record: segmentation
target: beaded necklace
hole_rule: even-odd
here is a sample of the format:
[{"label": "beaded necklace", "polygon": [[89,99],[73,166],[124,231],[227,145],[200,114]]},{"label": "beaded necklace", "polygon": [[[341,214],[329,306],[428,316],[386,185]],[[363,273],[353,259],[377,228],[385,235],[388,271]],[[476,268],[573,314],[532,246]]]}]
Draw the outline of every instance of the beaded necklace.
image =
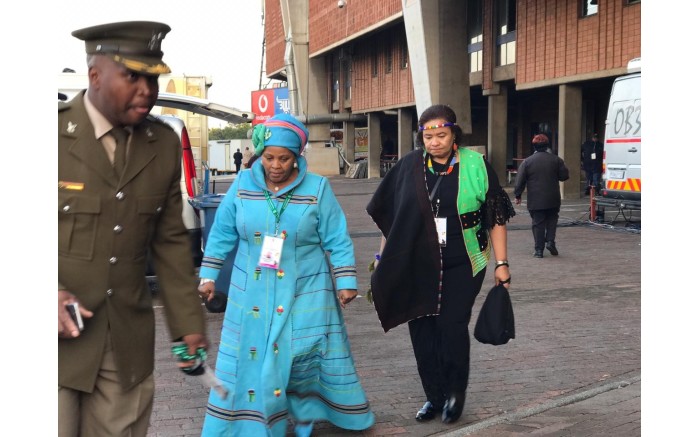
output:
[{"label": "beaded necklace", "polygon": [[[438,172],[437,175],[442,176],[449,175],[452,171],[456,162],[456,157],[455,152],[453,149],[450,156],[451,160],[448,168],[446,171]],[[435,169],[434,171],[432,161],[430,153],[428,154],[428,158],[427,165],[428,169],[432,174],[436,174]]]}]

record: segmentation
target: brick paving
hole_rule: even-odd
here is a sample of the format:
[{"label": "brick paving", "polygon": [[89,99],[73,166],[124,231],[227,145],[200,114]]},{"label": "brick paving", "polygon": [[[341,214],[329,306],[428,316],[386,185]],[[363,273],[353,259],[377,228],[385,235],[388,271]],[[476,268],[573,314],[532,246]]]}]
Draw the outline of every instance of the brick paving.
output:
[{"label": "brick paving", "polygon": [[[516,338],[504,346],[483,345],[473,340],[470,380],[464,413],[456,423],[445,425],[438,419],[425,424],[416,422],[413,416],[424,400],[405,324],[386,333],[381,329],[373,306],[364,299],[357,299],[345,309],[345,315],[356,365],[376,418],[376,425],[363,432],[344,431],[328,423],[316,424],[313,436],[448,436],[471,435],[489,437],[528,435],[563,436],[641,436],[641,236],[639,215],[632,219],[632,226],[625,226],[624,220],[606,224],[589,223],[587,199],[564,201],[557,232],[558,258],[545,251],[544,259],[532,258],[533,243],[529,216],[524,204],[516,207],[518,215],[509,222],[508,249],[513,280],[511,294],[516,320]],[[156,396],[149,437],[200,435],[208,392],[195,377],[186,376],[175,367],[171,358],[163,308],[157,306]],[[364,294],[369,284],[369,273],[366,268],[379,246],[379,232],[364,209],[378,183],[379,179],[359,180],[335,177],[330,180],[347,216],[357,258],[360,293]],[[208,333],[211,343],[209,364],[214,365],[223,315],[207,313]],[[472,328],[486,292],[492,285],[492,264],[473,310]]]}]

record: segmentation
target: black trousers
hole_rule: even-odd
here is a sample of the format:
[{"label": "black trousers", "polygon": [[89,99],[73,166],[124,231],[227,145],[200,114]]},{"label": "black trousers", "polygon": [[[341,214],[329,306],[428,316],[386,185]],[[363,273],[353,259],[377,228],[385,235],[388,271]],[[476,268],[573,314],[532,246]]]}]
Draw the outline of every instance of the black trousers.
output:
[{"label": "black trousers", "polygon": [[440,312],[438,316],[427,316],[412,320],[408,324],[418,371],[426,397],[436,408],[441,409],[447,397],[454,393],[465,393],[468,383],[470,355],[470,339],[468,326],[470,321],[474,301],[480,290],[485,276],[486,268],[473,277],[469,261],[462,258],[457,262],[443,261],[442,294]]},{"label": "black trousers", "polygon": [[538,210],[529,210],[532,220],[532,229],[535,245],[535,250],[544,250],[545,246],[545,242],[554,244],[556,235],[556,229],[559,216],[560,207]]}]

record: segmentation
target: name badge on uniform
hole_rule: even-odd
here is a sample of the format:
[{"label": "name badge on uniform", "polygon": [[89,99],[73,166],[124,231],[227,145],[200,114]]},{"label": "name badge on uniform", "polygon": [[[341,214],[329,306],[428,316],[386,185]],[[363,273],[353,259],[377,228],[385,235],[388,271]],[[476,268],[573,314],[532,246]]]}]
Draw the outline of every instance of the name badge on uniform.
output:
[{"label": "name badge on uniform", "polygon": [[438,240],[441,247],[446,247],[446,217],[435,217],[435,222],[437,230]]},{"label": "name badge on uniform", "polygon": [[284,239],[282,238],[270,235],[266,235],[263,240],[262,249],[259,260],[259,266],[275,269],[279,268],[283,246]]},{"label": "name badge on uniform", "polygon": [[591,154],[591,159],[594,160],[596,159],[596,153],[594,152],[592,153]]}]

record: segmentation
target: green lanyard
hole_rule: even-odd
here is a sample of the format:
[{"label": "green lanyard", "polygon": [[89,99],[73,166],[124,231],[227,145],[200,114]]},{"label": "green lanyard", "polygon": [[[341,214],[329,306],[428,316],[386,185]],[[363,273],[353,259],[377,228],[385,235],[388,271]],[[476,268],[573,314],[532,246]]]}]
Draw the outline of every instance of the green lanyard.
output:
[{"label": "green lanyard", "polygon": [[293,194],[294,190],[293,188],[286,196],[282,206],[279,211],[278,211],[269,194],[268,191],[264,190],[263,191],[267,201],[270,209],[274,215],[276,219],[275,226],[275,236],[278,235],[280,219],[282,214],[286,208]]}]

